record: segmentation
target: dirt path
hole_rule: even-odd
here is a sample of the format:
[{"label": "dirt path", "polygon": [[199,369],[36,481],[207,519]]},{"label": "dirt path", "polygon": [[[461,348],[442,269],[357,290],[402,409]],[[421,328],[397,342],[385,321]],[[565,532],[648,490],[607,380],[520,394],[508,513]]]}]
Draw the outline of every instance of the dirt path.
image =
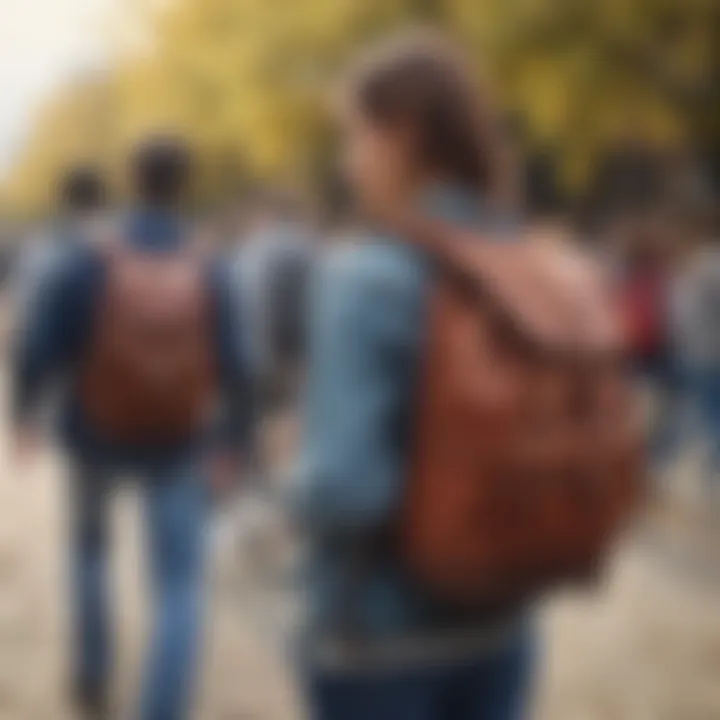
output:
[{"label": "dirt path", "polygon": [[[543,614],[541,647],[544,659],[538,693],[537,720],[718,720],[720,713],[720,590],[684,578],[646,545],[636,543],[623,550],[606,591],[593,596],[556,600]],[[61,466],[53,456],[42,457],[32,472],[22,475],[10,466],[4,433],[0,432],[0,514],[0,717],[4,720],[63,720],[71,717],[64,701],[65,659],[68,633],[64,544],[64,497]],[[208,646],[205,661],[200,720],[297,720],[300,716],[278,649],[269,641],[259,611],[263,601],[249,602],[244,595],[244,581],[232,557],[222,550],[216,553],[210,576],[212,592]],[[113,522],[117,540],[114,573],[121,600],[117,605],[118,647],[118,694],[126,713],[131,692],[137,686],[142,633],[147,613],[137,588],[142,579],[141,542],[136,500],[131,493],[119,497]]]}]

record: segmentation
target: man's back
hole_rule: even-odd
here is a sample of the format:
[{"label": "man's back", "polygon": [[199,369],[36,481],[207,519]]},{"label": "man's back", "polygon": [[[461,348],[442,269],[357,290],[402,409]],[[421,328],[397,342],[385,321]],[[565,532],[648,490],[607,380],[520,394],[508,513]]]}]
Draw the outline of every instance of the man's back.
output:
[{"label": "man's back", "polygon": [[[23,335],[18,370],[16,410],[20,414],[28,412],[42,394],[42,389],[52,377],[65,376],[67,386],[63,433],[72,451],[82,454],[91,453],[134,454],[134,449],[118,439],[108,438],[88,415],[82,392],[82,372],[99,327],[113,322],[112,318],[103,317],[101,310],[107,293],[112,250],[86,244],[75,248],[66,257],[34,312]],[[170,261],[187,247],[192,235],[178,214],[140,209],[112,231],[112,242],[121,244],[132,254],[164,263],[163,258]],[[223,385],[243,384],[233,379],[243,372],[237,340],[235,310],[227,278],[219,264],[203,260],[203,275],[216,321],[208,335]],[[228,404],[244,402],[240,388],[236,397],[228,398]]]},{"label": "man's back", "polygon": [[88,421],[108,435],[124,442],[168,442],[189,437],[207,420],[215,392],[216,366],[210,329],[212,318],[209,289],[202,258],[191,249],[153,255],[118,244],[106,249],[107,278],[92,337],[81,372],[80,382],[81,402]]},{"label": "man's back", "polygon": [[[70,251],[27,319],[15,359],[15,431],[20,445],[33,433],[34,416],[55,380],[64,379],[63,431],[71,476],[72,587],[77,621],[72,668],[73,691],[82,717],[108,717],[113,658],[109,619],[114,595],[106,585],[109,548],[108,513],[120,475],[132,474],[143,499],[154,617],[141,701],[132,716],[144,719],[189,717],[201,631],[208,487],[222,488],[233,482],[241,460],[246,454],[250,420],[247,387],[235,323],[235,304],[224,267],[214,260],[189,254],[193,235],[181,212],[192,173],[191,152],[180,138],[152,137],[140,145],[128,165],[137,206],[96,248],[85,242]],[[213,376],[213,418],[196,413],[194,382],[200,377],[198,397],[206,398],[205,378]],[[168,433],[189,407],[177,408],[175,401],[192,399],[191,432]],[[107,420],[119,412],[123,415],[122,428]]]}]

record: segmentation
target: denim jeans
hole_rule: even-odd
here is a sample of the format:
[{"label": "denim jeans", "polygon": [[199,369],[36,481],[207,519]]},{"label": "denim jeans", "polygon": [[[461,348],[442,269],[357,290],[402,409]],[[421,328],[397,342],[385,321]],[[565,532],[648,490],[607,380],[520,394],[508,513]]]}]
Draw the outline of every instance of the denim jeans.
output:
[{"label": "denim jeans", "polygon": [[[132,715],[143,720],[179,720],[190,715],[191,690],[196,669],[200,630],[203,586],[203,547],[206,500],[204,487],[194,465],[181,464],[150,473],[140,484],[144,503],[147,549],[153,600],[152,634],[139,712]],[[79,690],[102,695],[106,692],[112,663],[112,646],[109,617],[113,602],[108,585],[108,504],[115,488],[111,473],[103,468],[80,468],[74,476],[72,503],[72,548],[74,572],[75,660],[75,680]]]},{"label": "denim jeans", "polygon": [[700,433],[709,448],[709,454],[706,470],[709,484],[720,477],[720,368],[701,368],[689,371],[690,382]]},{"label": "denim jeans", "polygon": [[401,671],[357,674],[334,672],[319,672],[311,680],[309,686],[310,720],[446,720],[521,720],[525,718],[530,694],[533,669],[533,646],[527,637],[520,642],[502,652],[466,661]]},{"label": "denim jeans", "polygon": [[684,375],[679,364],[669,351],[655,356],[637,360],[636,371],[655,397],[655,414],[651,422],[649,442],[650,458],[656,470],[661,471],[674,460],[681,449],[685,416],[683,411],[684,399]]}]

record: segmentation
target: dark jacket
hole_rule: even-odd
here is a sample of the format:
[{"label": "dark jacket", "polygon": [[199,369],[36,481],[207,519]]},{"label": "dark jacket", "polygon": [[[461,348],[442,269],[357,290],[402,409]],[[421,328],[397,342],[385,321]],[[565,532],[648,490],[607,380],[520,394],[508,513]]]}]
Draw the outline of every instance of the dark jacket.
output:
[{"label": "dark jacket", "polygon": [[[106,280],[106,262],[102,252],[88,242],[78,242],[61,255],[44,282],[20,333],[15,348],[13,410],[16,424],[31,421],[47,396],[51,385],[63,381],[60,415],[62,437],[70,453],[79,460],[120,465],[132,465],[179,460],[198,452],[212,442],[239,451],[246,450],[250,433],[250,410],[245,363],[238,343],[237,318],[237,301],[231,291],[229,277],[221,263],[209,263],[207,270],[208,285],[215,305],[217,321],[215,338],[219,377],[225,402],[221,418],[216,426],[204,428],[194,437],[181,444],[159,447],[149,446],[137,447],[117,444],[101,436],[85,418],[78,394],[79,371],[92,336],[96,315]],[[174,253],[184,246],[190,234],[186,225],[178,216],[166,211],[143,209],[132,213],[125,223],[120,240],[149,253]]]}]

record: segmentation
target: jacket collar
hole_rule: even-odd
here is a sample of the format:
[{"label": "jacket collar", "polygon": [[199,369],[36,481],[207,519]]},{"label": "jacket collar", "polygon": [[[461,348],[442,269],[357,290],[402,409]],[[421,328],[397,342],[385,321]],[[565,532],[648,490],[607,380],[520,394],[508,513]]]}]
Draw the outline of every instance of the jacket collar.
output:
[{"label": "jacket collar", "polygon": [[174,250],[184,244],[186,237],[182,221],[178,213],[168,210],[148,207],[144,207],[131,212],[126,222],[126,240],[137,247],[153,251]]},{"label": "jacket collar", "polygon": [[419,198],[419,208],[433,217],[466,226],[481,228],[500,239],[511,239],[517,235],[521,220],[517,215],[499,210],[486,201],[486,199],[465,188],[450,184],[437,184],[426,189]]}]

